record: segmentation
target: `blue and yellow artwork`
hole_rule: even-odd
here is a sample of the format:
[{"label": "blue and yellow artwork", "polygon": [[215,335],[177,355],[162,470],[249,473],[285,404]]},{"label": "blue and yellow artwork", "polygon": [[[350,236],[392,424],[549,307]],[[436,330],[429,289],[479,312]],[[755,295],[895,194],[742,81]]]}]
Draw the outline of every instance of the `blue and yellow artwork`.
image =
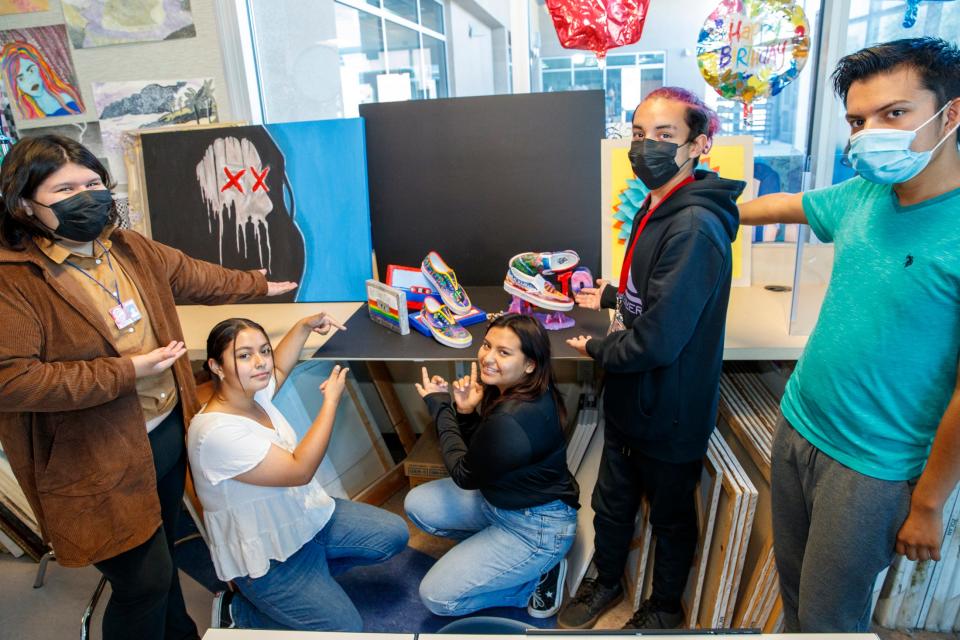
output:
[{"label": "blue and yellow artwork", "polygon": [[232,127],[217,127],[142,135],[144,179],[152,238],[195,257],[236,269],[265,269],[271,281],[297,281],[299,288],[284,296],[267,299],[271,302],[366,301],[365,281],[372,277],[372,255],[363,119],[348,119]]}]

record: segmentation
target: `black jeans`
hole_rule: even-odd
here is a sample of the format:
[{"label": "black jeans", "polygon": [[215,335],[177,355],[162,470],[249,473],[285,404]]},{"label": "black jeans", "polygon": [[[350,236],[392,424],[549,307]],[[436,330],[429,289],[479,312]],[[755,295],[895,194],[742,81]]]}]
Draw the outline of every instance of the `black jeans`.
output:
[{"label": "black jeans", "polygon": [[173,562],[173,544],[184,491],[186,467],[185,434],[181,410],[179,406],[149,434],[157,478],[158,497],[160,501],[162,525],[150,539],[137,547],[95,564],[111,585],[112,595],[104,613],[102,632],[104,640],[131,638],[139,640],[177,640],[198,638],[197,628],[187,613],[176,568]]},{"label": "black jeans", "polygon": [[599,581],[608,587],[618,583],[624,571],[641,499],[645,496],[650,504],[652,530],[656,540],[651,599],[663,610],[680,611],[682,596],[696,549],[698,530],[695,502],[695,490],[701,474],[702,460],[684,463],[673,463],[657,460],[625,445],[622,436],[608,425],[605,431],[605,439],[597,482],[591,499],[594,510],[595,545],[594,564],[597,568]]}]

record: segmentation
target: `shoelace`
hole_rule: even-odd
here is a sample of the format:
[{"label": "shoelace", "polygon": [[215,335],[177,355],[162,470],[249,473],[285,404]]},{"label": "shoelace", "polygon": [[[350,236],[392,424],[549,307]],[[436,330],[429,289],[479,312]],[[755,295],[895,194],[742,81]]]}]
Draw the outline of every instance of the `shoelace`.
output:
[{"label": "shoelace", "polygon": [[642,604],[626,624],[633,626],[639,627],[651,620],[655,620],[658,623],[662,622],[657,618],[658,613],[656,609],[649,599]]},{"label": "shoelace", "polygon": [[583,588],[582,593],[579,591],[571,602],[571,604],[586,603],[593,599],[598,587],[598,583],[594,580],[585,580],[583,583]]},{"label": "shoelace", "polygon": [[546,588],[548,581],[549,573],[542,577],[536,588],[532,597],[534,608],[541,609],[546,607],[546,602],[545,597],[547,598],[551,597],[552,593],[549,589]]}]

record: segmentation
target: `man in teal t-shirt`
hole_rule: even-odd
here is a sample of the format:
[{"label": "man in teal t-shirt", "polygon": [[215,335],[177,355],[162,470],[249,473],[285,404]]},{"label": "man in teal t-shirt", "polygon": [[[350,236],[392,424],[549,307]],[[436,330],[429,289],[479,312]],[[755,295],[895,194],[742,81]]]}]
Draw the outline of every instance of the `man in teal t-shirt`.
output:
[{"label": "man in teal t-shirt", "polygon": [[851,632],[868,630],[873,582],[898,552],[914,560],[939,559],[944,504],[960,478],[960,162],[957,129],[960,124],[960,48],[936,38],[916,38],[877,45],[844,57],[834,73],[834,86],[846,105],[851,132],[849,156],[858,176],[841,184],[803,194],[774,194],[741,206],[741,224],[808,223],[819,240],[835,243],[834,268],[819,319],[784,393],[772,455],[771,483],[775,550],[787,632]]}]

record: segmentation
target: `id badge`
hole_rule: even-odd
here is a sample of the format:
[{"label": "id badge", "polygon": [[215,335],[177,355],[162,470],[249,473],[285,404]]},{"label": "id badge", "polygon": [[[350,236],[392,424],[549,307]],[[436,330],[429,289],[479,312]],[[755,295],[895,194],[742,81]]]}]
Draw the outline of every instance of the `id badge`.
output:
[{"label": "id badge", "polygon": [[115,324],[118,329],[122,330],[130,326],[142,318],[142,315],[134,301],[130,299],[110,309],[109,313]]},{"label": "id badge", "polygon": [[622,306],[623,294],[618,293],[616,304],[615,313],[607,332],[608,335],[615,332],[625,330],[625,326],[622,313]]}]

